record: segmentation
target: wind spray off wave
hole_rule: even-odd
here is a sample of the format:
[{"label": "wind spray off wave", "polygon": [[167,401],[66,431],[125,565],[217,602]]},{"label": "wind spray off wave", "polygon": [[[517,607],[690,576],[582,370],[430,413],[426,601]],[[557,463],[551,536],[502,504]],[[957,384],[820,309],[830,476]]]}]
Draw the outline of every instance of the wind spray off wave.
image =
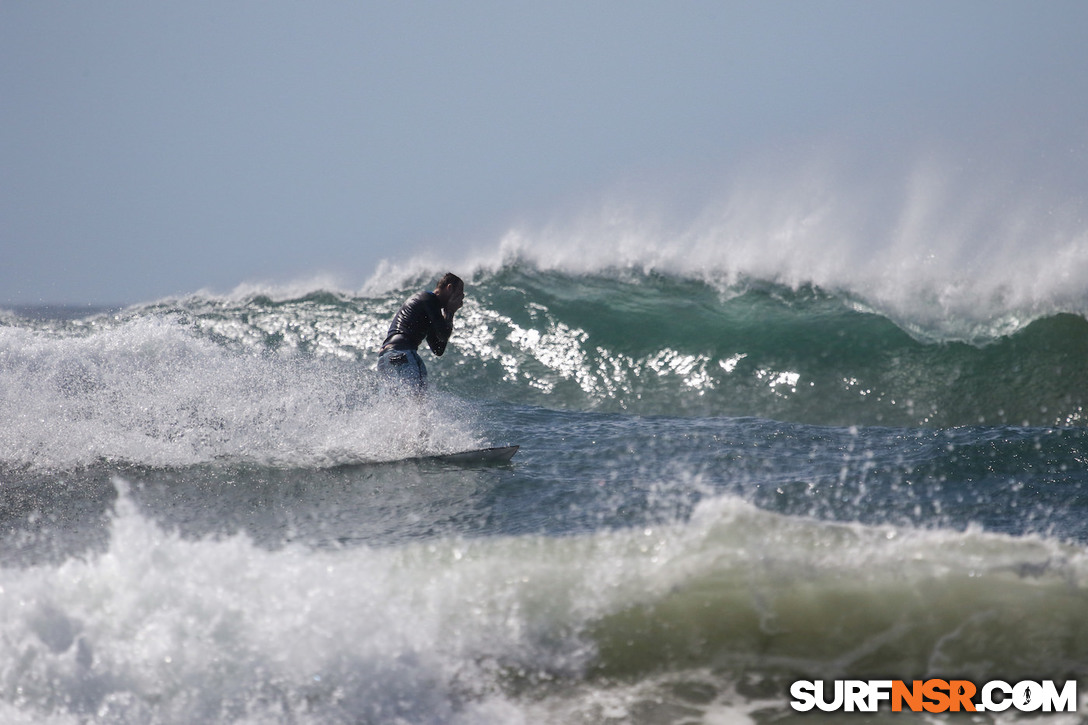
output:
[{"label": "wind spray off wave", "polygon": [[889,318],[918,339],[982,342],[1017,331],[1036,319],[1063,312],[1084,315],[1088,310],[1088,215],[1083,165],[1071,150],[1068,159],[1027,160],[1008,147],[1005,155],[966,144],[956,150],[901,148],[861,138],[819,150],[789,147],[778,156],[741,164],[727,180],[668,204],[660,190],[619,192],[596,208],[550,224],[513,229],[502,242],[503,259],[527,261],[540,269],[590,275],[608,269],[635,269],[700,280],[728,290],[749,279],[796,289],[812,285]]}]

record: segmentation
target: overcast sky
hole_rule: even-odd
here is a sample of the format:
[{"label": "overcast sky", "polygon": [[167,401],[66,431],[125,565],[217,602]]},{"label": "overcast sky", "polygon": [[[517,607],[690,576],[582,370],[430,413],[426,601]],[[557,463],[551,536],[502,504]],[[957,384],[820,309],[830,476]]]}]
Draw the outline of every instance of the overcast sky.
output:
[{"label": "overcast sky", "polygon": [[737,163],[814,139],[864,137],[863,143],[900,142],[921,130],[948,145],[1015,137],[1020,154],[1048,155],[1069,169],[1085,168],[1088,95],[1088,3],[1079,1],[726,2],[283,2],[279,0],[155,2],[1,0],[0,5],[0,304],[141,302],[204,289],[226,292],[243,282],[290,281],[329,272],[350,288],[362,286],[382,259],[399,260],[420,251],[495,244],[511,225],[563,213],[626,184],[667,188],[680,178],[690,187]]}]

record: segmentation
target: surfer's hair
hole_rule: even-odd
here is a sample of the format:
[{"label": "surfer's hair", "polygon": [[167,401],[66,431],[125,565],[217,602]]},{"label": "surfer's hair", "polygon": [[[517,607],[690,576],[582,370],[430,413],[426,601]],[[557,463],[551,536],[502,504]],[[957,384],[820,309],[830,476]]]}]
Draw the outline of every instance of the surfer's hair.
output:
[{"label": "surfer's hair", "polygon": [[463,281],[456,275],[451,272],[447,272],[439,279],[436,285],[436,289],[441,289],[451,284],[463,287],[464,285]]}]

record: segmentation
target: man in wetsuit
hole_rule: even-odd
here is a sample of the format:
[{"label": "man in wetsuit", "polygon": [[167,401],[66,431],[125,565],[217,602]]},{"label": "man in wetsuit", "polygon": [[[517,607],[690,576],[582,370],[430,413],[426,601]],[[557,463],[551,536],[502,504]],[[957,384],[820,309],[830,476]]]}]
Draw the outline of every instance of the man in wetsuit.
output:
[{"label": "man in wetsuit", "polygon": [[426,368],[417,351],[424,338],[435,356],[442,356],[452,332],[454,315],[461,308],[464,298],[464,285],[462,279],[451,273],[446,273],[438,282],[433,292],[423,291],[412,296],[402,306],[391,322],[387,336],[379,351],[378,370],[382,375],[397,382],[410,390],[421,394],[426,387]]}]

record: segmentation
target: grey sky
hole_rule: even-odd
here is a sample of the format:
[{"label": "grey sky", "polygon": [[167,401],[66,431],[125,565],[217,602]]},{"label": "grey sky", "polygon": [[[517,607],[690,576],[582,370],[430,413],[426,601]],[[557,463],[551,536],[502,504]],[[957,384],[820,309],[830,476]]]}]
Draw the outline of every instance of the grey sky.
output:
[{"label": "grey sky", "polygon": [[517,220],[545,218],[636,178],[642,185],[680,178],[693,186],[738,162],[814,139],[851,138],[873,150],[924,135],[944,145],[978,144],[983,153],[997,153],[1015,138],[1014,151],[1073,172],[1084,169],[1088,100],[1088,2],[545,2],[396,3],[392,2],[42,2],[3,0],[0,15],[0,304],[137,302],[207,288],[225,292],[241,282],[288,281],[331,271],[348,286],[361,286],[381,259],[402,259],[414,251],[493,243]]}]

